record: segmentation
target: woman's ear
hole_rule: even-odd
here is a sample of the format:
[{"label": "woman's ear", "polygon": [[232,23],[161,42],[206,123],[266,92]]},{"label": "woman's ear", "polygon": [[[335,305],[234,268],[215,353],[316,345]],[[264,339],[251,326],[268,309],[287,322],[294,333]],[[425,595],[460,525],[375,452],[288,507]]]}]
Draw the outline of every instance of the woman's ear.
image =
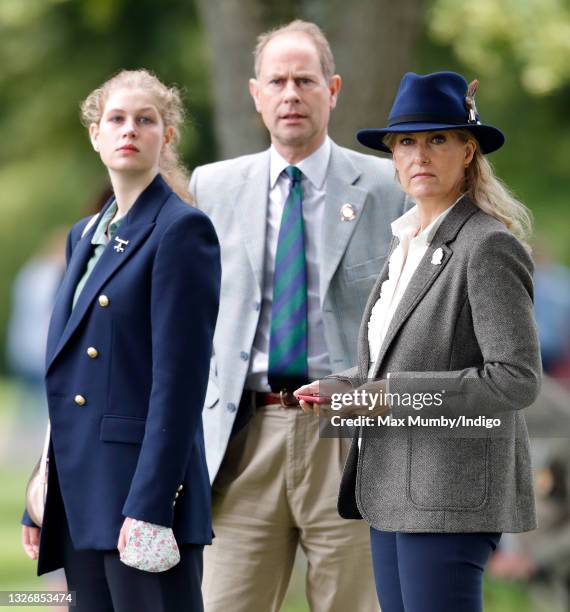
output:
[{"label": "woman's ear", "polygon": [[91,123],[89,127],[89,134],[92,145],[94,150],[98,152],[99,150],[98,143],[99,127],[97,123]]},{"label": "woman's ear", "polygon": [[464,163],[465,167],[468,167],[473,159],[475,152],[477,148],[477,144],[475,140],[469,139],[466,144],[465,155]]},{"label": "woman's ear", "polygon": [[172,139],[174,134],[174,130],[172,126],[170,126],[166,128],[164,138],[164,143],[165,145],[170,143]]}]

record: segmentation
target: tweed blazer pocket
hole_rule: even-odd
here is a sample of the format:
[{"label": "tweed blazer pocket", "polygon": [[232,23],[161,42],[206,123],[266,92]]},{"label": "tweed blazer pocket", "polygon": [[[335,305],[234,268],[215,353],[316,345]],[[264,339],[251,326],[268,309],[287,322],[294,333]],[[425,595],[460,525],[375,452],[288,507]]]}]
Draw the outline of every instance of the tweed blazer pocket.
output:
[{"label": "tweed blazer pocket", "polygon": [[489,438],[461,439],[446,437],[414,436],[409,446],[408,479],[408,494],[413,504],[423,510],[474,510],[484,506],[487,500],[489,480],[488,470]]}]

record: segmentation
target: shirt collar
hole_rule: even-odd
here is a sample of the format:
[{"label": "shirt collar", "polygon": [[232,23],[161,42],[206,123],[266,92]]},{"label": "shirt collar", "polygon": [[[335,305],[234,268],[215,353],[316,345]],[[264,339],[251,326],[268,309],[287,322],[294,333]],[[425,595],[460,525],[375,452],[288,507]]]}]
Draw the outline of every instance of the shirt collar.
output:
[{"label": "shirt collar", "polygon": [[[328,135],[321,146],[310,155],[295,165],[311,183],[317,189],[322,189],[325,180],[331,153],[331,144]],[[270,150],[270,189],[273,189],[278,179],[284,170],[290,165],[277,151],[272,144]]]},{"label": "shirt collar", "polygon": [[91,244],[96,245],[107,245],[109,241],[107,237],[107,227],[109,230],[109,234],[113,236],[125,217],[118,218],[114,223],[109,224],[116,214],[118,207],[116,200],[113,200],[99,221],[96,228],[91,241]]},{"label": "shirt collar", "polygon": [[[391,225],[393,235],[401,241],[404,237],[413,238],[420,225],[419,207],[415,205],[403,215],[394,221]],[[463,198],[464,194],[461,194],[457,200],[453,204],[434,219],[421,233],[416,236],[417,240],[425,244],[429,245],[433,239],[442,222],[456,204]]]}]

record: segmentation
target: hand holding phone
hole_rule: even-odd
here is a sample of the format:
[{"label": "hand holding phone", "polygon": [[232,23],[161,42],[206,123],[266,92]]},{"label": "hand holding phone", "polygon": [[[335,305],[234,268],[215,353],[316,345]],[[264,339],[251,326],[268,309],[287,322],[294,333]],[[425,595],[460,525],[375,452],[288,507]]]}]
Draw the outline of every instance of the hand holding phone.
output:
[{"label": "hand holding phone", "polygon": [[308,403],[323,404],[331,404],[331,397],[327,396],[317,395],[311,395],[299,394],[295,396],[298,400],[302,400]]},{"label": "hand holding phone", "polygon": [[320,412],[320,405],[330,404],[331,400],[330,397],[319,394],[320,381],[317,380],[301,387],[292,393],[301,404],[301,407],[304,412],[312,412],[318,416]]}]

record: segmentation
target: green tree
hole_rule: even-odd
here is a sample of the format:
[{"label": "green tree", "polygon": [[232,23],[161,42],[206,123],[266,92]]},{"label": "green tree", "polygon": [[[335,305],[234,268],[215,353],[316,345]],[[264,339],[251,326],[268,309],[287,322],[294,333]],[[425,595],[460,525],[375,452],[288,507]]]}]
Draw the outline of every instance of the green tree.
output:
[{"label": "green tree", "polygon": [[506,146],[490,158],[499,174],[534,213],[536,233],[541,243],[547,243],[552,256],[570,265],[570,215],[568,211],[568,198],[570,143],[570,122],[568,116],[570,85],[570,8],[568,0],[479,0],[475,3],[464,0],[432,0],[426,15],[426,28],[423,43],[417,59],[420,70],[456,69],[469,79],[479,78],[478,107],[485,121],[498,125],[505,131],[507,138]]},{"label": "green tree", "polygon": [[563,88],[570,80],[570,7],[565,0],[480,0],[474,2],[467,0],[434,0],[427,17],[430,32],[437,41],[449,44],[464,65],[488,77],[498,77],[506,71],[518,71],[523,88],[534,95],[547,95]]}]

